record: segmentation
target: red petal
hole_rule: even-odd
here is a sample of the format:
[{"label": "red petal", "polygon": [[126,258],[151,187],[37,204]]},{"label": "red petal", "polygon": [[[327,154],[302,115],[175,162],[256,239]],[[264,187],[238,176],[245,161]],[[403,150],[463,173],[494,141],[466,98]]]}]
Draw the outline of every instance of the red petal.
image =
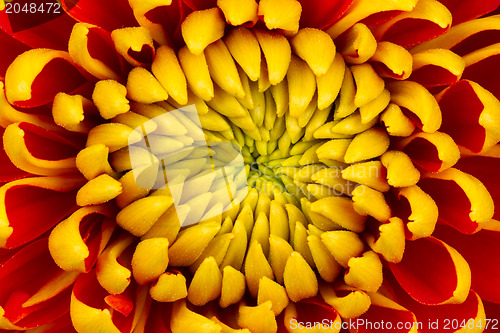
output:
[{"label": "red petal", "polygon": [[[456,166],[459,169],[479,179],[487,188],[495,203],[500,203],[500,173],[498,172],[500,169],[500,158],[497,158],[485,156],[474,156],[460,159]],[[500,210],[496,209],[493,218],[499,220],[500,218]]]},{"label": "red petal", "polygon": [[[154,24],[160,25],[163,28],[166,38],[177,47],[184,45],[184,41],[181,32],[181,24],[190,12],[191,13],[192,9],[188,7],[184,1],[178,0],[173,0],[170,6],[159,6],[145,13],[144,16],[147,20]],[[151,36],[156,39],[155,34]]]},{"label": "red petal", "polygon": [[[497,333],[500,328],[500,304],[497,304],[486,301],[483,301],[484,309],[485,307],[486,318],[491,320],[486,320],[485,323],[485,328],[484,332],[487,333]],[[486,323],[488,323],[488,325],[486,328]]]},{"label": "red petal", "polygon": [[89,23],[105,29],[109,31],[120,28],[138,26],[138,24],[129,5],[127,0],[108,0],[104,1],[94,0],[80,0],[76,2],[72,0],[63,0],[62,3],[65,11],[76,20],[80,22]]},{"label": "red petal", "polygon": [[27,246],[17,253],[0,268],[0,303],[5,310],[5,317],[18,326],[25,328],[31,328],[46,324],[58,318],[69,310],[69,293],[71,289],[66,288],[53,297],[40,303],[30,306],[22,307],[23,303],[26,301],[57,274],[63,272],[53,261],[48,251],[47,244],[47,238],[43,238]]},{"label": "red petal", "polygon": [[[49,21],[21,31],[13,32],[13,28],[9,22],[9,18],[5,11],[0,11],[0,28],[13,37],[23,43],[33,48],[48,48],[60,50],[67,50],[67,46],[72,27],[76,22],[70,16],[63,14]],[[61,13],[64,12],[60,8]],[[38,16],[43,17],[43,14]]]},{"label": "red petal", "polygon": [[492,221],[492,225],[498,226],[490,230],[484,229],[472,235],[464,235],[449,227],[441,225],[436,228],[435,236],[437,237],[456,249],[467,261],[470,267],[472,275],[472,288],[480,295],[482,299],[497,303],[500,303],[500,255],[500,222]]},{"label": "red petal", "polygon": [[418,183],[421,188],[433,198],[437,205],[439,210],[439,222],[447,224],[461,232],[467,234],[471,234],[480,229],[482,225],[493,217],[494,209],[494,203],[489,193],[482,183],[476,178],[455,168],[451,168],[439,173],[426,173],[422,175],[423,179]]},{"label": "red petal", "polygon": [[407,241],[403,259],[399,264],[388,263],[389,267],[400,285],[411,297],[420,303],[430,305],[437,305],[446,302],[450,302],[463,301],[469,292],[470,280],[470,272],[465,261],[456,251],[437,239],[429,237],[420,239],[413,241]]},{"label": "red petal", "polygon": [[468,21],[479,17],[489,13],[495,10],[500,4],[500,0],[480,0],[472,2],[468,0],[438,0],[446,6],[453,16],[453,25],[456,25],[462,22]]},{"label": "red petal", "polygon": [[151,307],[146,326],[144,332],[167,333],[171,333],[170,327],[170,323],[171,309],[173,303],[169,303],[153,302]]},{"label": "red petal", "polygon": [[343,15],[354,0],[343,0],[339,1],[323,0],[299,0],[302,6],[302,12],[300,20],[300,27],[312,27],[320,29],[325,29],[329,27]]},{"label": "red petal", "polygon": [[182,2],[194,11],[198,10],[202,10],[212,8],[217,6],[217,0],[182,0]]},{"label": "red petal", "polygon": [[[84,185],[85,179],[81,178],[61,177],[41,177],[39,178],[27,178],[11,182],[0,188],[0,196],[2,203],[0,206],[0,216],[8,225],[12,230],[12,234],[6,238],[6,248],[13,248],[28,242],[34,239],[51,228],[76,208],[76,198],[77,187]],[[0,241],[5,241],[5,239],[0,239]]]}]

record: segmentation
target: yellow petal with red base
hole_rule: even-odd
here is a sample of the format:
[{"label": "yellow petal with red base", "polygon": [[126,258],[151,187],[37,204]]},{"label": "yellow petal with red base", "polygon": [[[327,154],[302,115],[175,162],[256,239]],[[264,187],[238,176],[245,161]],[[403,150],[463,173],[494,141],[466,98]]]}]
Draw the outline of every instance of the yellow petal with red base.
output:
[{"label": "yellow petal with red base", "polygon": [[40,177],[26,178],[13,181],[4,185],[0,189],[0,200],[3,204],[0,207],[0,247],[15,248],[32,240],[39,236],[51,228],[76,208],[75,196],[76,194],[76,188],[80,187],[84,182],[81,177],[59,176],[61,177]]},{"label": "yellow petal with red base", "polygon": [[410,296],[421,304],[432,305],[455,304],[463,303],[468,298],[471,282],[471,274],[469,266],[463,257],[454,249],[441,241],[431,237],[426,237],[418,240],[407,242],[404,256],[402,261],[399,264],[389,263],[389,267],[399,283]]},{"label": "yellow petal with red base", "polygon": [[285,310],[283,321],[283,328],[288,332],[304,332],[304,331],[316,333],[326,332],[337,333],[340,331],[342,322],[341,316],[330,306],[324,303],[318,296],[298,303],[290,303]]},{"label": "yellow petal with red base", "polygon": [[[420,184],[423,190],[430,194],[436,202],[439,208],[439,215],[440,221],[451,226],[464,233],[470,234],[480,229],[482,224],[486,223],[493,217],[494,211],[494,203],[492,198],[485,186],[476,178],[466,173],[456,169],[453,168],[437,173],[425,173]],[[442,195],[446,192],[446,196]]]},{"label": "yellow petal with red base", "polygon": [[264,0],[259,2],[258,15],[269,30],[277,29],[285,33],[291,35],[296,34],[299,28],[299,21],[302,7],[299,1],[293,0]]},{"label": "yellow petal with red base", "polygon": [[387,88],[391,94],[391,102],[406,109],[418,118],[417,126],[421,127],[424,132],[431,133],[436,131],[440,128],[442,121],[442,116],[437,102],[433,96],[421,85],[415,82],[409,81],[402,81],[400,82],[393,82],[388,84]]},{"label": "yellow petal with red base", "polygon": [[[96,26],[84,23],[76,23],[73,27],[68,45],[68,50],[72,60],[77,64],[81,66],[88,72],[99,79],[106,79],[121,80],[119,58],[114,48],[109,34],[102,29]],[[97,52],[91,45],[92,41],[94,43],[98,42],[100,46]],[[106,59],[115,59],[115,63],[107,63]]]},{"label": "yellow petal with red base", "polygon": [[409,12],[414,9],[418,1],[412,0],[401,0],[389,2],[380,2],[374,3],[369,0],[355,0],[351,5],[343,16],[334,24],[327,31],[334,39],[358,22],[369,16],[380,12],[391,11],[402,11]]},{"label": "yellow petal with red base", "polygon": [[438,172],[443,171],[455,165],[460,157],[460,152],[457,146],[451,137],[447,134],[439,132],[429,133],[420,132],[403,139],[396,146],[410,157],[413,163],[431,172]]},{"label": "yellow petal with red base", "polygon": [[461,57],[447,49],[438,48],[421,51],[412,54],[413,60],[413,72],[410,79],[421,84],[427,88],[452,84],[456,82],[460,79],[465,68],[465,62]]},{"label": "yellow petal with red base", "polygon": [[223,37],[225,24],[221,10],[218,7],[204,10],[193,12],[185,18],[181,25],[182,35],[185,42],[189,50],[196,55],[200,55],[209,44],[218,40]]},{"label": "yellow petal with red base", "polygon": [[[114,221],[110,219],[114,213],[110,206],[99,206],[85,207],[78,210],[66,219],[58,223],[52,231],[49,237],[48,247],[52,257],[58,266],[67,271],[77,271],[85,273],[89,272],[91,268],[106,245],[114,229]],[[82,234],[81,227],[87,227],[87,231]],[[96,229],[100,223],[100,231],[93,231],[90,229]],[[96,242],[97,238],[100,241]],[[92,255],[89,254],[92,250]]]},{"label": "yellow petal with red base", "polygon": [[160,23],[151,21],[148,15],[156,9],[160,8],[162,9],[167,7],[172,4],[172,0],[129,0],[128,2],[133,11],[133,13],[137,21],[140,25],[148,30],[153,39],[162,45],[170,45],[172,41]]},{"label": "yellow petal with red base", "polygon": [[403,47],[393,43],[384,41],[377,44],[377,49],[370,61],[375,62],[374,66],[378,74],[384,77],[388,77],[400,80],[406,80],[412,74],[412,64],[413,62],[412,55]]},{"label": "yellow petal with red base", "polygon": [[155,49],[153,44],[153,40],[147,29],[142,27],[126,27],[128,28],[117,29],[112,31],[111,36],[117,51],[125,60],[135,67],[146,66],[152,63],[155,53]]},{"label": "yellow petal with red base", "polygon": [[344,33],[334,40],[338,48],[338,52],[342,55],[345,61],[350,64],[361,64],[365,62],[373,56],[377,48],[377,42],[369,28],[364,23],[357,23]]},{"label": "yellow petal with red base", "polygon": [[58,92],[71,93],[84,84],[86,80],[74,66],[68,52],[46,49],[32,49],[18,56],[10,65],[5,74],[5,86],[6,97],[10,104],[23,107],[35,107],[49,103]]},{"label": "yellow petal with red base", "polygon": [[10,160],[19,168],[31,173],[41,175],[54,176],[64,174],[75,174],[75,154],[78,149],[66,140],[56,134],[39,127],[26,123],[16,123],[8,126],[5,130],[3,138],[3,143],[5,151]]},{"label": "yellow petal with red base", "polygon": [[218,0],[217,5],[222,11],[226,19],[226,22],[234,26],[243,25],[253,25],[258,21],[257,13],[258,9],[258,5],[255,0],[246,0],[242,1],[232,0]]}]

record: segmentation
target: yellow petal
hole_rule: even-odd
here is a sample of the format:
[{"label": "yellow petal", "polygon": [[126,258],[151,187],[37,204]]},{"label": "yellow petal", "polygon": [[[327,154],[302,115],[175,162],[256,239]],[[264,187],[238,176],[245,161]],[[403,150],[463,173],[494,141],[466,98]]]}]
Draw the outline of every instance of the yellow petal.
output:
[{"label": "yellow petal", "polygon": [[305,111],[312,99],[316,90],[316,79],[314,74],[306,63],[302,60],[293,55],[287,75],[289,90],[289,111],[291,116],[297,118]]},{"label": "yellow petal", "polygon": [[255,30],[254,33],[257,38],[265,58],[268,72],[269,80],[272,85],[276,85],[282,81],[287,73],[290,64],[291,56],[291,48],[287,39],[282,35],[278,33],[261,30]]},{"label": "yellow petal", "polygon": [[311,211],[322,215],[345,228],[358,232],[363,231],[366,217],[359,215],[354,209],[352,201],[344,197],[329,197],[318,200],[312,203],[310,207]]},{"label": "yellow petal", "polygon": [[186,278],[180,273],[174,273],[168,272],[160,275],[157,281],[151,286],[150,290],[150,294],[152,298],[156,301],[161,302],[174,302],[181,299],[187,297]]},{"label": "yellow petal", "polygon": [[224,90],[230,94],[238,98],[243,98],[245,94],[235,63],[224,43],[220,40],[219,40],[206,47],[205,54],[212,79]]},{"label": "yellow petal", "polygon": [[294,53],[307,62],[307,63],[316,76],[324,75],[330,67],[335,57],[336,51],[335,45],[330,36],[321,30],[310,28],[305,28],[300,30],[292,39],[291,41]]},{"label": "yellow petal", "polygon": [[167,238],[151,238],[142,241],[137,245],[131,261],[134,279],[141,285],[142,285],[155,280],[165,271],[168,265],[168,249],[169,243]]},{"label": "yellow petal", "polygon": [[119,256],[132,244],[134,240],[132,236],[128,235],[124,235],[111,244],[109,244],[99,257],[96,268],[98,282],[109,294],[120,294],[127,288],[130,283],[131,271],[122,265],[117,260]]},{"label": "yellow petal", "polygon": [[362,23],[356,23],[340,37],[335,40],[335,42],[338,47],[338,51],[343,57],[346,62],[350,64],[361,64],[365,62],[373,56],[377,48],[377,41],[368,27]]},{"label": "yellow petal", "polygon": [[[151,36],[146,28],[140,27],[130,27],[126,28],[112,30],[111,37],[115,45],[117,52],[134,67],[143,66],[153,60],[155,48]],[[142,54],[145,50],[149,50],[148,55],[151,58],[145,63],[144,63],[133,56],[133,53]]]},{"label": "yellow petal", "polygon": [[354,98],[356,93],[356,89],[352,73],[350,69],[346,66],[344,73],[342,84],[340,91],[340,98],[336,100],[335,104],[336,105],[334,119],[338,119],[346,117],[353,113],[357,109],[354,103]]},{"label": "yellow petal", "polygon": [[260,279],[259,284],[258,291],[257,304],[259,305],[271,300],[272,306],[272,310],[275,316],[277,316],[285,309],[289,302],[289,299],[284,287],[265,276]]},{"label": "yellow petal", "polygon": [[137,67],[130,71],[127,81],[127,96],[131,99],[135,101],[148,104],[162,101],[168,99],[168,93],[151,73],[142,67]]},{"label": "yellow petal", "polygon": [[372,251],[366,251],[362,257],[354,257],[349,259],[348,264],[348,270],[344,278],[345,282],[349,285],[368,292],[376,292],[380,287],[383,281],[382,270],[382,264],[378,255]]},{"label": "yellow petal", "polygon": [[331,231],[325,232],[321,235],[321,239],[324,244],[338,263],[344,267],[348,268],[348,262],[350,258],[359,256],[363,253],[364,245],[357,234],[353,232],[344,230],[339,230],[337,231]]},{"label": "yellow petal", "polygon": [[352,196],[354,210],[361,215],[369,215],[380,221],[384,221],[388,220],[391,216],[391,210],[386,201],[382,193],[369,187],[365,185],[358,185],[352,193],[353,197]]},{"label": "yellow petal", "polygon": [[258,19],[257,15],[258,5],[254,0],[218,0],[217,5],[223,12],[227,22],[232,25],[235,26],[241,25],[249,23],[255,24]]},{"label": "yellow petal", "polygon": [[390,94],[388,90],[384,89],[382,93],[376,98],[372,101],[359,108],[362,123],[369,124],[377,120],[377,116],[383,111],[384,111],[389,104],[390,100]]},{"label": "yellow petal", "polygon": [[239,302],[242,298],[246,290],[245,277],[239,270],[237,270],[230,266],[226,266],[223,270],[222,287],[221,296],[219,301],[219,305],[223,308],[225,308],[230,305]]},{"label": "yellow petal", "polygon": [[172,4],[172,0],[129,0],[129,4],[133,11],[135,17],[138,23],[143,27],[147,29],[155,41],[156,41],[161,45],[166,45],[172,43],[169,37],[165,31],[161,23],[154,23],[150,21],[146,14],[155,9],[162,6],[169,6]]},{"label": "yellow petal", "polygon": [[442,120],[441,112],[436,100],[429,92],[429,91],[419,84],[411,81],[403,81],[399,82],[388,83],[387,88],[391,94],[391,102],[405,108],[419,118],[420,124],[423,131],[428,133],[435,132],[441,126]]},{"label": "yellow petal", "polygon": [[365,236],[365,240],[372,250],[379,254],[387,261],[397,263],[401,261],[403,257],[405,245],[405,230],[403,222],[399,217],[391,217],[388,222],[380,225],[378,229],[380,233],[378,237],[367,233]]},{"label": "yellow petal", "polygon": [[291,34],[298,33],[300,16],[302,9],[301,4],[295,0],[264,0],[259,2],[258,15],[263,18],[263,20],[269,30],[278,29]]},{"label": "yellow petal", "polygon": [[260,77],[261,53],[258,40],[250,30],[242,27],[238,27],[230,32],[225,38],[224,41],[232,56],[252,81],[256,81]]},{"label": "yellow petal", "polygon": [[60,126],[70,131],[86,133],[94,126],[93,122],[85,117],[87,112],[85,112],[96,108],[91,101],[80,95],[70,95],[60,92],[54,98],[52,109],[52,115],[55,123]]},{"label": "yellow petal", "polygon": [[156,55],[151,68],[152,72],[166,92],[178,103],[184,105],[188,103],[188,98],[186,78],[182,70],[177,57],[173,49],[165,45],[163,45],[156,50]]},{"label": "yellow petal", "polygon": [[122,191],[122,187],[121,183],[113,178],[106,174],[103,174],[91,180],[84,185],[78,192],[76,197],[76,201],[79,206],[83,206],[100,204],[111,200],[117,197]]},{"label": "yellow petal", "polygon": [[318,236],[314,235],[309,235],[307,239],[308,243],[316,268],[322,279],[328,282],[332,282],[340,275],[342,268],[337,262]]},{"label": "yellow petal", "polygon": [[416,127],[414,123],[404,114],[399,106],[393,103],[389,103],[388,107],[382,112],[380,119],[381,122],[385,127],[388,133],[392,136],[397,136],[406,137],[413,133]]},{"label": "yellow petal", "polygon": [[384,77],[392,77],[401,80],[405,80],[411,75],[412,71],[413,59],[411,54],[404,48],[396,44],[388,42],[379,42],[376,51],[371,60],[382,63],[390,71],[392,75],[388,75],[381,71],[379,74]]},{"label": "yellow petal", "polygon": [[277,282],[283,285],[283,276],[285,268],[287,261],[293,250],[289,243],[282,239],[273,235],[272,234],[269,238],[270,247],[269,260]]},{"label": "yellow petal", "polygon": [[383,92],[385,84],[384,82],[378,75],[370,64],[365,63],[365,64],[351,66],[350,69],[353,75],[356,87],[356,92],[354,98],[354,104],[357,108],[365,105],[372,101],[376,98]]},{"label": "yellow petal", "polygon": [[198,306],[202,306],[210,301],[215,299],[220,295],[222,287],[222,275],[214,258],[212,257],[207,257],[197,270],[194,275],[188,290],[188,295],[187,297],[190,303]]},{"label": "yellow petal", "polygon": [[237,321],[239,326],[243,328],[248,328],[251,332],[268,333],[277,333],[277,325],[275,316],[272,310],[272,306],[271,301],[267,301],[254,307],[242,305],[240,305],[239,310]]},{"label": "yellow petal", "polygon": [[175,302],[173,306],[171,315],[170,326],[172,333],[191,333],[200,332],[213,333],[217,333],[221,332],[222,327],[211,320],[203,316],[188,309],[187,305],[185,300],[180,300]]},{"label": "yellow petal", "polygon": [[316,77],[317,84],[318,102],[318,108],[321,110],[325,109],[333,103],[337,97],[340,91],[342,85],[345,69],[345,65],[343,57],[339,54],[335,54],[334,60],[331,65],[326,72],[322,75]]},{"label": "yellow petal", "polygon": [[429,236],[433,233],[438,217],[438,207],[431,197],[416,185],[404,188],[399,191],[399,196],[403,196],[409,202],[411,209],[411,214],[408,218],[407,228],[410,232],[409,239],[413,240]]},{"label": "yellow petal", "polygon": [[285,288],[289,297],[294,303],[304,299],[315,296],[318,292],[318,282],[315,273],[300,254],[300,253],[294,251],[290,255],[286,263],[283,275]]},{"label": "yellow petal", "polygon": [[405,187],[415,185],[419,181],[420,177],[420,172],[416,169],[411,160],[409,156],[402,152],[398,151],[388,151],[381,156],[381,160],[382,164],[386,167],[387,171],[387,176],[388,184],[394,187]]},{"label": "yellow petal", "polygon": [[184,47],[179,50],[178,57],[190,89],[199,97],[206,101],[211,100],[214,96],[214,87],[209,71],[207,62],[204,53],[200,53],[196,55],[191,52],[187,47]]},{"label": "yellow petal", "polygon": [[250,293],[253,297],[257,297],[259,285],[259,282],[262,277],[267,277],[274,280],[273,271],[269,263],[263,253],[261,245],[258,242],[254,241],[250,246],[248,251],[246,255],[245,266],[245,274],[247,286]]},{"label": "yellow petal", "polygon": [[163,196],[153,196],[140,199],[128,205],[119,212],[116,218],[119,225],[132,234],[136,236],[141,236],[145,234],[165,211],[173,204],[173,200],[171,197]]},{"label": "yellow petal", "polygon": [[181,25],[182,36],[187,46],[192,53],[196,55],[200,55],[208,45],[223,37],[225,24],[223,16],[219,8],[211,8],[206,10],[196,11],[193,12],[185,18]]},{"label": "yellow petal", "polygon": [[383,129],[375,127],[357,135],[351,142],[345,154],[344,159],[346,163],[353,163],[373,158],[382,155],[388,149],[390,142],[388,135]]},{"label": "yellow petal", "polygon": [[390,187],[387,182],[386,177],[386,170],[380,161],[369,161],[371,162],[357,163],[352,165],[343,170],[342,171],[342,176],[344,179],[369,186],[379,191],[384,192],[388,191]]},{"label": "yellow petal", "polygon": [[351,290],[341,287],[340,292],[348,292],[348,294],[344,296],[340,296],[336,294],[334,289],[331,285],[322,284],[320,287],[320,293],[325,302],[334,308],[338,312],[341,317],[346,319],[359,317],[369,309],[372,301],[366,292],[359,290]]},{"label": "yellow petal", "polygon": [[243,264],[247,247],[248,240],[245,226],[241,220],[237,220],[234,225],[233,229],[231,231],[234,235],[234,237],[230,244],[225,257],[221,266],[223,268],[229,265],[233,267],[238,270],[240,270]]},{"label": "yellow petal", "polygon": [[120,331],[114,324],[110,313],[108,309],[97,309],[89,306],[78,300],[73,292],[71,296],[70,312],[72,323],[75,329],[82,332],[86,332],[89,331],[97,333],[120,333]]},{"label": "yellow petal", "polygon": [[126,97],[127,93],[127,88],[118,82],[113,80],[103,80],[96,83],[92,96],[92,98],[101,115],[105,119],[110,119],[119,114],[127,112],[130,110],[129,102]]}]

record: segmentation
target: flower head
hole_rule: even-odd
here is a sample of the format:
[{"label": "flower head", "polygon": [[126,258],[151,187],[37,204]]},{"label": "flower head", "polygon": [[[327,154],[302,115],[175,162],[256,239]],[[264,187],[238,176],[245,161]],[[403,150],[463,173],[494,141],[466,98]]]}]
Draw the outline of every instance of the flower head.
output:
[{"label": "flower head", "polygon": [[13,31],[5,12],[1,12],[0,103],[0,123],[3,136],[0,201],[0,328],[7,330],[31,329],[88,332],[271,332],[323,329],[431,331],[454,319],[480,332],[487,328],[485,319],[494,316],[500,302],[498,260],[500,225],[493,204],[499,200],[498,165],[500,133],[500,92],[495,81],[499,16],[494,14],[500,1],[397,0],[393,1],[218,0],[112,1],[81,1],[75,5],[61,1],[66,14],[26,31]]}]

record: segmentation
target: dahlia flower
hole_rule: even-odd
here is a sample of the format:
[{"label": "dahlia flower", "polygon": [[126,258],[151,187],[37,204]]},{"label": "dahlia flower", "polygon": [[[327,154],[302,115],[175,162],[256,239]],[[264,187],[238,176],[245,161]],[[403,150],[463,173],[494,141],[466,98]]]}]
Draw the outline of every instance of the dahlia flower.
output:
[{"label": "dahlia flower", "polygon": [[0,0],[0,130],[3,137],[0,162],[0,331],[23,330],[31,332],[243,332],[266,333],[303,331],[410,332],[496,331],[500,326],[500,215],[493,207],[500,202],[500,27],[499,0],[111,0],[61,1],[61,15],[25,2],[32,13]]}]

